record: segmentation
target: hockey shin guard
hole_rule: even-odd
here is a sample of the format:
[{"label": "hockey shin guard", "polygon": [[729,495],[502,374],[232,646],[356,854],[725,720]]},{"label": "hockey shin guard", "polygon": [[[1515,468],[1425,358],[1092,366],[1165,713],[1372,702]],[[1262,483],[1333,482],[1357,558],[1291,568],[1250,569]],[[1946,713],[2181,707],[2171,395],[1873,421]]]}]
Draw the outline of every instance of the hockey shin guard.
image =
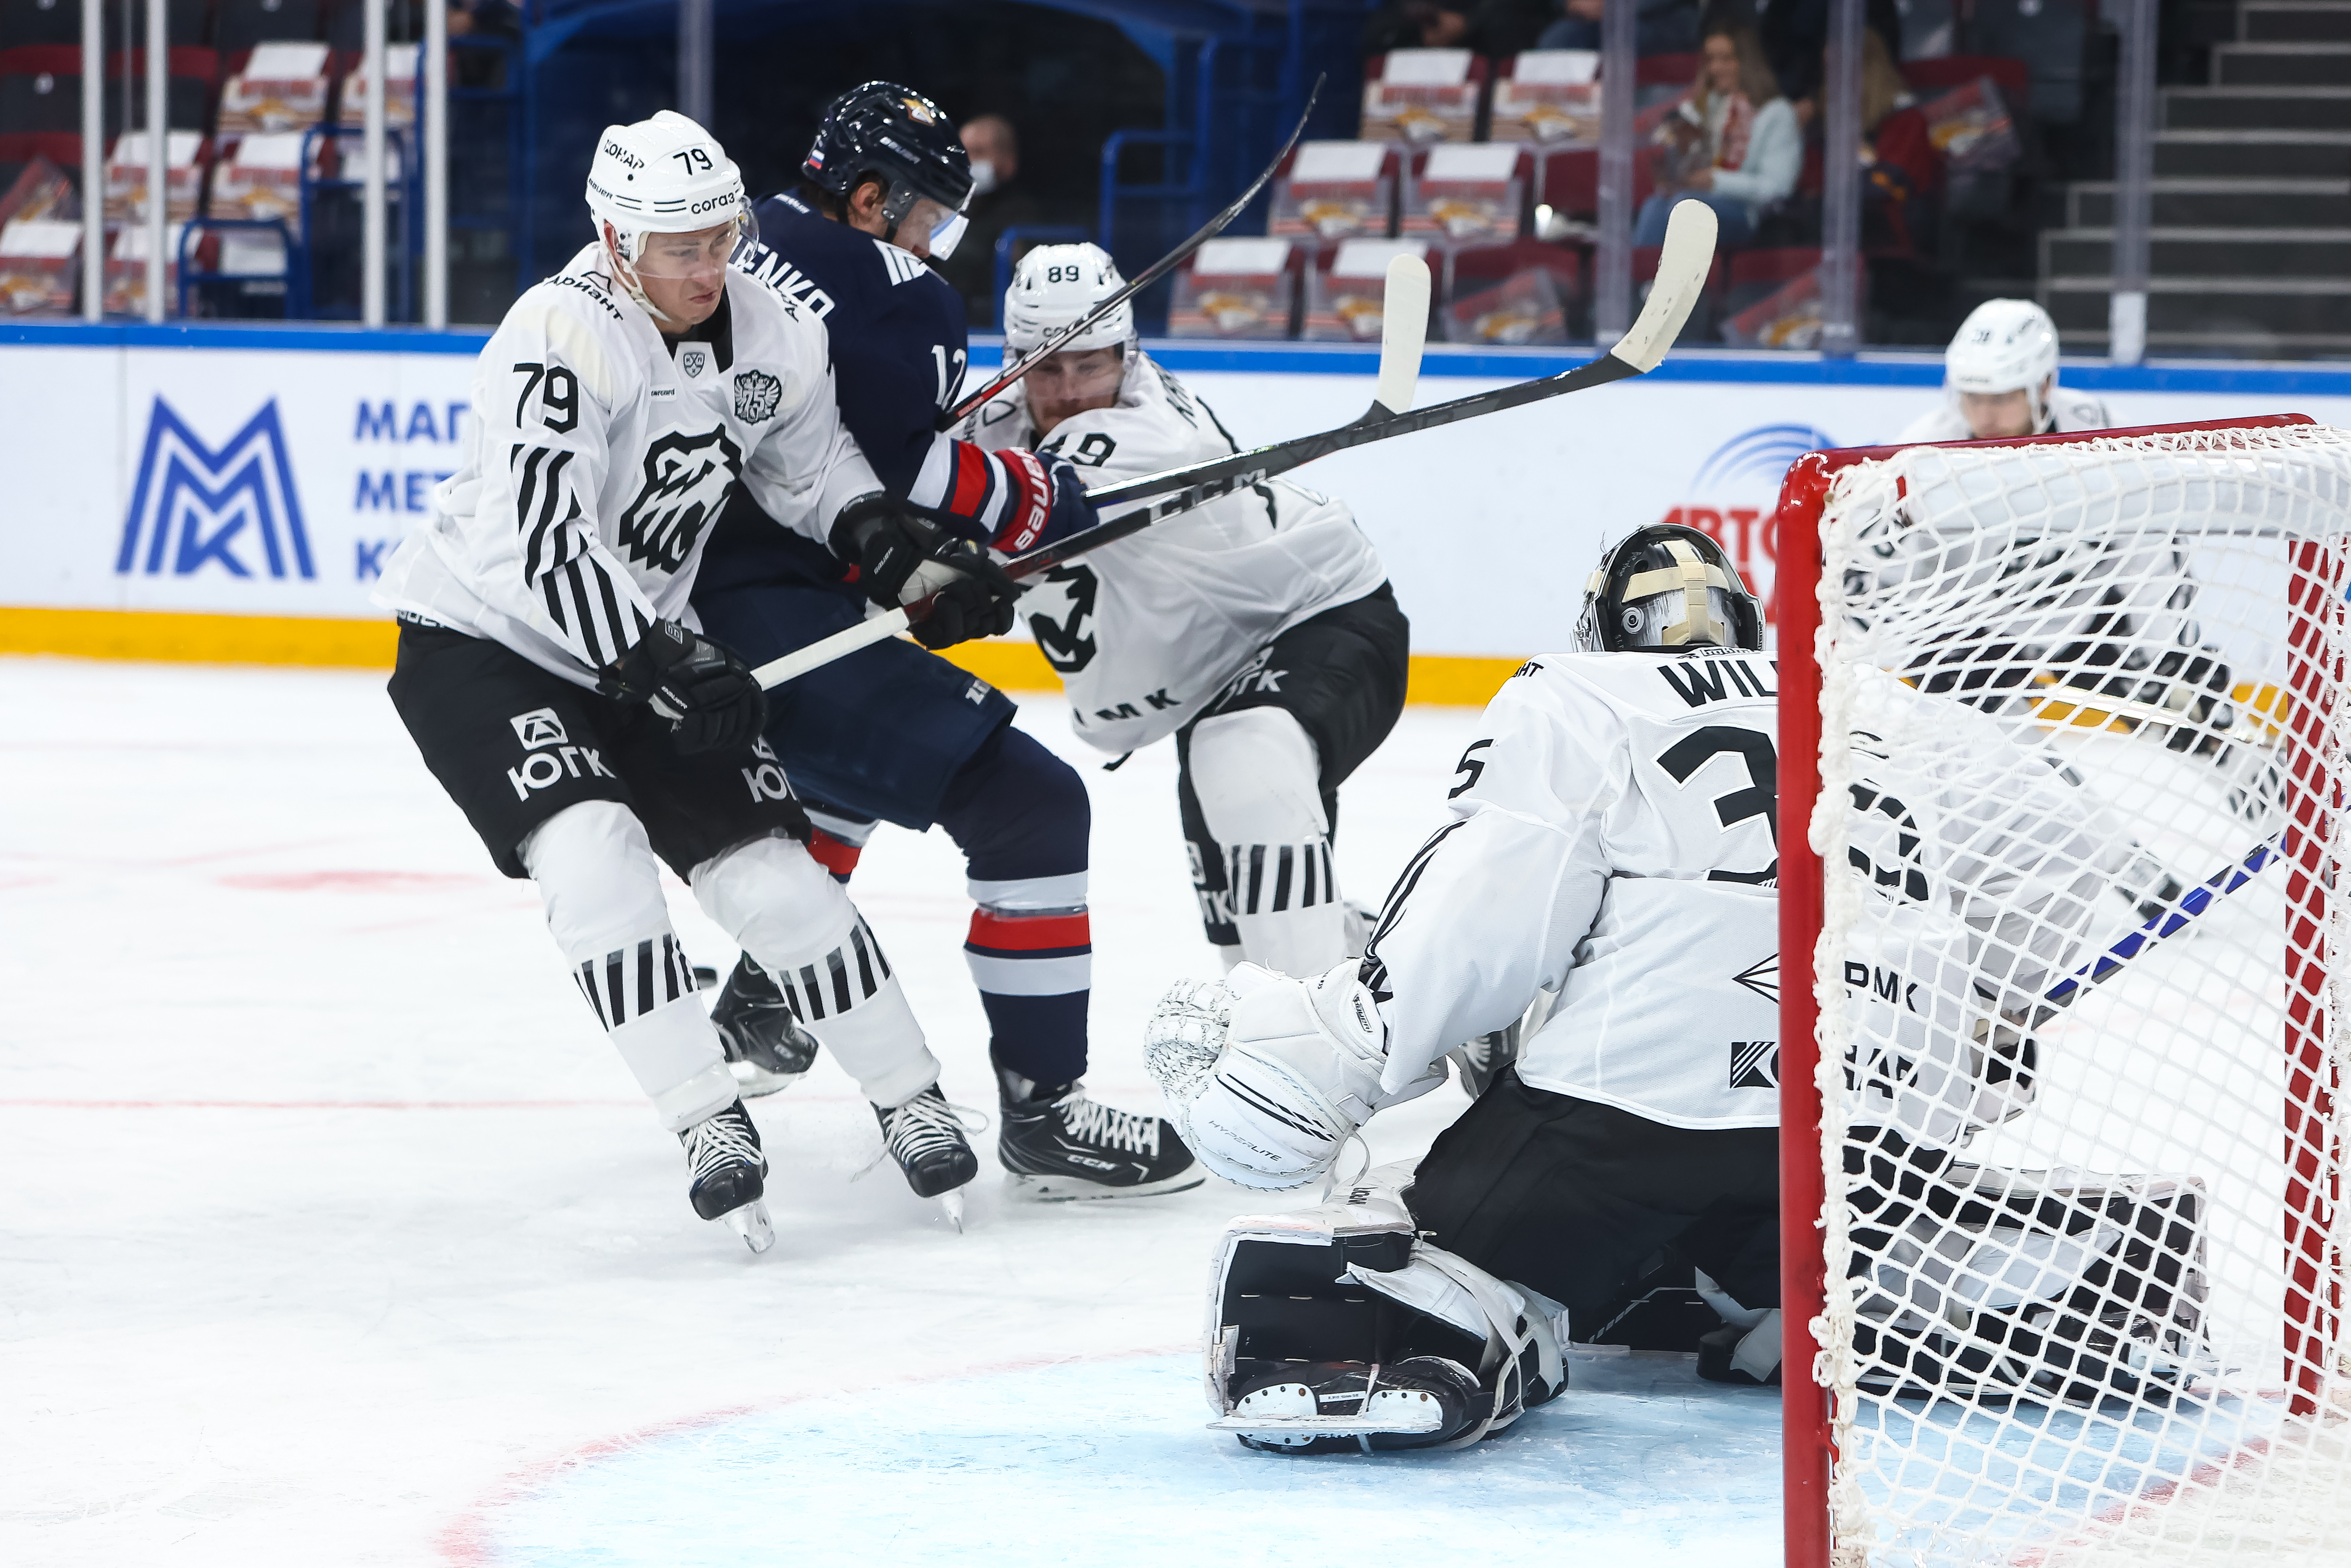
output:
[{"label": "hockey shin guard", "polygon": [[856,1080],[870,1102],[887,1108],[901,1105],[937,1082],[940,1069],[878,943],[841,886],[796,841],[771,836],[740,845],[695,867],[689,882],[699,905],[773,977],[800,1021]]},{"label": "hockey shin guard", "polygon": [[1210,861],[1220,870],[1226,904],[1246,960],[1300,977],[1325,971],[1349,955],[1346,913],[1336,888],[1328,820],[1322,801],[1315,745],[1291,714],[1270,706],[1208,716],[1196,724],[1188,740],[1188,776],[1212,844],[1193,846],[1205,880]]},{"label": "hockey shin guard", "polygon": [[657,862],[641,822],[624,805],[594,800],[571,807],[542,824],[521,847],[521,857],[541,894],[549,928],[582,993],[669,1131],[677,1133],[732,1103],[738,1092],[716,1031],[695,996],[696,981],[669,923]]}]

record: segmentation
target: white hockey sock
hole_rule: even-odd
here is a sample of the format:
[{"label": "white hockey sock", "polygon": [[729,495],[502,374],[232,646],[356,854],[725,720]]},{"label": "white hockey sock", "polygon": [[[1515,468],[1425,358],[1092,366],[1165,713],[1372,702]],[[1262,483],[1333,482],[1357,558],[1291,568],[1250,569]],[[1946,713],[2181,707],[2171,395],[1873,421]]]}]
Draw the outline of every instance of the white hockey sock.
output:
[{"label": "white hockey sock", "polygon": [[886,1108],[901,1105],[937,1082],[940,1069],[879,945],[841,887],[799,844],[787,838],[768,837],[740,845],[695,867],[689,881],[699,905],[777,980],[800,1021],[855,1079],[869,1100]]},{"label": "white hockey sock", "polygon": [[1193,729],[1187,751],[1191,781],[1208,831],[1219,847],[1232,915],[1245,959],[1294,977],[1320,974],[1348,956],[1345,909],[1335,884],[1328,823],[1321,799],[1316,746],[1291,715],[1279,708],[1259,707],[1202,719]]},{"label": "white hockey sock", "polygon": [[572,806],[536,829],[520,848],[520,857],[540,892],[549,928],[580,990],[669,1131],[677,1132],[733,1103],[738,1092],[716,1032],[695,996],[695,977],[669,923],[656,858],[635,814],[616,802],[595,801]]}]

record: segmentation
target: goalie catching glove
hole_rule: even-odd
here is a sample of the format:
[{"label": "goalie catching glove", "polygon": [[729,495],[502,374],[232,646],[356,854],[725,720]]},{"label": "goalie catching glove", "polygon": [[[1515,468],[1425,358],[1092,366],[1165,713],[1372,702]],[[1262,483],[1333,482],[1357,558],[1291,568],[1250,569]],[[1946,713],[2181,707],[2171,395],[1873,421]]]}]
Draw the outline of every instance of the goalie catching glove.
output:
[{"label": "goalie catching glove", "polygon": [[861,584],[873,604],[892,610],[935,594],[928,612],[909,628],[919,643],[935,650],[974,638],[1006,633],[1013,626],[1019,588],[980,545],[904,511],[886,497],[877,495],[852,502],[834,523],[830,542],[836,555],[858,567]]},{"label": "goalie catching glove", "polygon": [[1445,1082],[1441,1066],[1434,1066],[1394,1094],[1382,1092],[1381,1077],[1386,1063],[1386,1030],[1370,993],[1357,979],[1357,960],[1351,958],[1311,980],[1296,979],[1251,964],[1240,964],[1223,981],[1180,981],[1163,997],[1145,1030],[1146,1067],[1163,1092],[1182,1140],[1211,1172],[1240,1186],[1270,1190],[1303,1186],[1328,1172],[1346,1141],[1375,1111],[1417,1097]]},{"label": "goalie catching glove", "polygon": [[747,746],[758,737],[768,716],[765,695],[747,666],[729,650],[671,620],[656,621],[635,645],[599,672],[598,691],[624,703],[643,703],[672,722],[679,752],[688,753]]}]

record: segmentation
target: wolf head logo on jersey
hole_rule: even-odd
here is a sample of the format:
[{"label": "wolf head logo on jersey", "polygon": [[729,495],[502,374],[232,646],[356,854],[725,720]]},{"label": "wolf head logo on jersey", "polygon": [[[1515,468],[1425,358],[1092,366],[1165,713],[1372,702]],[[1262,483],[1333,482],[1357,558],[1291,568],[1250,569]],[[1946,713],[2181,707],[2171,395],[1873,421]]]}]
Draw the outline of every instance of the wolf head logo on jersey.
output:
[{"label": "wolf head logo on jersey", "polygon": [[734,388],[734,404],[736,418],[747,423],[761,423],[774,416],[782,399],[782,383],[778,378],[755,369],[747,369],[737,372]]},{"label": "wolf head logo on jersey", "polygon": [[690,559],[705,526],[715,519],[742,466],[741,453],[721,427],[700,434],[672,433],[652,443],[645,455],[643,486],[618,522],[619,545],[630,559],[674,574]]}]

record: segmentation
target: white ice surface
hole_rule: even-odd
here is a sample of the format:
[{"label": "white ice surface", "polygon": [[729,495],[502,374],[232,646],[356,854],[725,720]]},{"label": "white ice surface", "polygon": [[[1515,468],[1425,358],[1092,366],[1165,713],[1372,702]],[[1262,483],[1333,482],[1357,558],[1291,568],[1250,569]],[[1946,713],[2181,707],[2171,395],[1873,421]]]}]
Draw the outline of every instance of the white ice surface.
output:
[{"label": "white ice surface", "polygon": [[[1249,1563],[1356,1562],[1549,1562],[1679,1546],[1709,1565],[1777,1562],[1777,1398],[1697,1385],[1682,1362],[1620,1358],[1500,1440],[1450,1457],[1280,1460],[1207,1432],[1195,1361],[1208,1249],[1222,1218],[1268,1203],[1219,1184],[1166,1199],[1048,1207],[1008,1200],[988,1151],[959,1238],[886,1168],[852,1180],[879,1147],[872,1114],[829,1061],[788,1094],[758,1102],[779,1244],[760,1260],[686,1207],[683,1164],[568,981],[528,885],[498,877],[402,734],[376,675],[0,659],[0,1561],[12,1564],[237,1563]],[[1093,1091],[1115,1104],[1153,1103],[1138,1054],[1141,1019],[1170,979],[1215,970],[1196,921],[1165,746],[1107,775],[1071,739],[1058,702],[1031,701],[1023,723],[1083,768],[1095,800]],[[930,1030],[951,1097],[991,1110],[983,1022],[958,950],[969,908],[950,843],[883,829],[853,884]],[[1416,708],[1343,792],[1341,877],[1369,903],[1436,821],[1475,712]],[[1375,1123],[1375,1158],[1414,1155],[1465,1103],[1448,1087]],[[725,968],[735,955],[678,887],[673,912],[695,960]]]}]

